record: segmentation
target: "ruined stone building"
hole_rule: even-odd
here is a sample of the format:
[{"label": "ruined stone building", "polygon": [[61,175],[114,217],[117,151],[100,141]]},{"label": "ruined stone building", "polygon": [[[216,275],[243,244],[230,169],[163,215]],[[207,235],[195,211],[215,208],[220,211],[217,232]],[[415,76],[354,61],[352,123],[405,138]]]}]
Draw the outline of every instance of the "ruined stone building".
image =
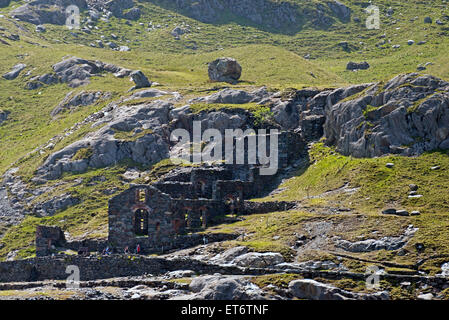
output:
[{"label": "ruined stone building", "polygon": [[[131,251],[138,243],[144,252],[153,252],[159,250],[187,247],[198,243],[202,237],[195,233],[209,226],[223,222],[226,216],[230,214],[242,214],[261,213],[285,210],[292,208],[294,204],[283,202],[275,202],[253,203],[245,200],[260,196],[266,187],[272,183],[274,177],[260,174],[260,165],[253,165],[244,164],[238,165],[203,166],[197,167],[182,167],[174,170],[159,179],[156,183],[149,185],[133,185],[127,190],[115,196],[109,200],[108,216],[108,226],[109,230],[108,241],[104,243],[121,252],[127,247]],[[300,156],[299,152],[304,146],[298,135],[290,132],[280,134],[278,160],[280,168],[285,167]],[[78,246],[73,243],[67,243],[62,232],[58,227],[53,230],[43,227],[36,233],[36,244],[40,255],[48,254],[48,243],[58,244],[74,248]],[[94,247],[98,250],[101,245],[97,243],[79,244],[78,247],[85,246]]]}]

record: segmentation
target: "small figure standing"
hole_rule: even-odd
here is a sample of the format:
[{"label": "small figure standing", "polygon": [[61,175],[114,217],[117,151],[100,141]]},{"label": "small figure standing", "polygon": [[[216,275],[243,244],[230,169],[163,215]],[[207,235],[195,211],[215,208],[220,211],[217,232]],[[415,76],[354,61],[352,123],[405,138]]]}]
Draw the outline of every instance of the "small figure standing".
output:
[{"label": "small figure standing", "polygon": [[141,250],[140,244],[137,244],[135,252],[136,254],[140,254]]}]

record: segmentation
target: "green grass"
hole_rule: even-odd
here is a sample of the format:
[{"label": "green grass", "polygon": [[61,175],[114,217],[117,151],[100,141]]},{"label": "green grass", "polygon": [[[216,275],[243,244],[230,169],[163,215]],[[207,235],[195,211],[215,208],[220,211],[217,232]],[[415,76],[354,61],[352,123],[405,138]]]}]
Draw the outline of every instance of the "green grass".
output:
[{"label": "green grass", "polygon": [[[160,82],[160,90],[177,91],[186,97],[175,106],[183,105],[187,100],[231,85],[210,82],[207,75],[207,63],[221,56],[235,57],[243,67],[242,78],[234,88],[249,90],[264,85],[270,90],[298,89],[306,87],[331,88],[357,83],[385,81],[400,73],[415,72],[418,64],[432,61],[426,72],[449,80],[447,26],[427,25],[422,22],[424,16],[430,15],[434,20],[449,13],[443,1],[377,1],[382,13],[381,30],[367,30],[364,26],[365,13],[359,1],[343,0],[363,22],[337,23],[325,31],[302,19],[292,30],[272,30],[224,13],[223,20],[213,24],[205,24],[149,2],[137,2],[144,14],[139,22],[161,24],[163,28],[149,32],[135,21],[131,26],[114,17],[108,22],[98,22],[98,29],[89,34],[78,31],[76,38],[63,26],[46,25],[47,33],[36,34],[34,25],[23,23],[23,30],[18,29],[11,20],[0,19],[0,25],[6,28],[8,33],[19,33],[21,41],[9,41],[10,46],[0,45],[0,74],[6,73],[17,63],[27,63],[27,68],[13,81],[0,80],[0,109],[11,112],[0,128],[0,175],[11,167],[19,166],[19,176],[28,183],[37,169],[49,155],[80,139],[96,129],[86,125],[42,152],[32,152],[38,147],[46,145],[50,138],[64,135],[66,130],[125,94],[132,85],[126,78],[120,80],[107,73],[92,79],[90,84],[77,90],[100,90],[113,93],[111,99],[65,113],[52,120],[50,113],[71,89],[65,84],[47,86],[31,91],[25,90],[26,73],[31,70],[31,76],[51,72],[51,66],[69,55],[111,63],[131,69],[140,69],[153,81]],[[408,247],[410,255],[398,257],[386,252],[377,252],[367,257],[405,262],[416,261],[421,258],[413,249],[414,243],[421,242],[426,246],[425,258],[435,254],[448,254],[449,203],[444,196],[449,192],[448,156],[443,152],[434,152],[411,158],[393,156],[371,159],[356,159],[342,156],[319,143],[310,150],[312,164],[282,185],[285,190],[269,200],[296,200],[321,212],[330,206],[351,208],[355,214],[364,217],[359,221],[353,217],[323,217],[302,211],[256,215],[236,224],[219,226],[211,231],[233,232],[245,229],[249,236],[243,243],[258,251],[279,251],[288,259],[294,259],[291,244],[293,233],[304,228],[302,224],[324,218],[342,226],[344,232],[337,235],[353,240],[379,229],[381,235],[395,235],[411,223],[421,228]],[[42,223],[59,225],[76,237],[105,237],[107,233],[107,196],[100,190],[117,187],[117,192],[128,186],[118,177],[135,164],[130,161],[110,168],[92,170],[80,175],[65,175],[61,180],[62,184],[34,200],[41,201],[68,191],[82,200],[80,204],[47,218],[27,217],[18,227],[0,226],[5,235],[1,240],[0,258],[4,258],[9,251],[19,250],[19,257],[32,257],[35,226]],[[252,112],[257,126],[268,122],[272,116],[267,107],[251,104],[237,106],[197,104],[191,107],[196,112],[238,107]],[[88,46],[103,34],[108,38],[112,32],[118,35],[117,43],[130,46],[131,52],[120,52]],[[421,216],[407,218],[379,216],[380,210],[390,206],[422,211]],[[152,167],[150,172],[135,182],[142,183],[152,181],[175,167],[168,159]],[[175,40],[168,34],[174,26],[183,22],[191,25],[192,33]],[[371,65],[369,70],[354,72],[345,70],[348,61],[366,61]],[[115,132],[115,138],[130,141],[152,132],[143,131],[136,134],[132,132]],[[407,197],[409,183],[417,183],[424,198],[412,200]],[[323,193],[340,188],[347,183],[358,191],[352,193]],[[441,261],[429,260],[421,268],[436,273]],[[87,147],[76,154],[75,159],[89,158],[90,152]],[[338,45],[339,41],[347,41],[354,51],[344,52]],[[405,44],[409,39],[428,41],[422,46]],[[309,256],[329,259],[329,253],[312,252]],[[383,13],[391,5],[395,10],[393,17],[388,19]],[[16,1],[1,11],[6,13],[24,2]],[[137,99],[126,104],[148,103],[154,99]],[[383,33],[390,42],[376,47]],[[317,4],[292,0],[303,8]],[[106,181],[90,181],[97,176],[106,176]],[[386,162],[395,162],[392,170],[385,167]],[[437,164],[442,168],[431,172],[430,167]],[[392,44],[402,44],[400,49],[392,49]],[[420,18],[413,23],[409,20],[416,16]],[[364,267],[353,263],[353,269]],[[310,61],[302,58],[310,53]],[[280,235],[279,240],[273,240],[274,235]],[[76,179],[83,179],[78,186]]]}]

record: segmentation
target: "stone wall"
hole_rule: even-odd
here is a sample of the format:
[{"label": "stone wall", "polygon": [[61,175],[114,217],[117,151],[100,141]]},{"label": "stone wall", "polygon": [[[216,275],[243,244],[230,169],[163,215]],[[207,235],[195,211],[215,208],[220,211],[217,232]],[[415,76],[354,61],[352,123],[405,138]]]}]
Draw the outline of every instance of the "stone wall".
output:
[{"label": "stone wall", "polygon": [[154,184],[155,187],[164,193],[169,194],[172,198],[177,199],[192,199],[196,198],[196,193],[194,192],[192,183],[188,182],[166,181],[168,182],[163,182]]},{"label": "stone wall", "polygon": [[62,247],[66,242],[64,234],[59,227],[46,226],[40,225],[36,227],[36,237],[35,241],[36,245],[36,256],[44,256],[50,254],[57,246]]},{"label": "stone wall", "polygon": [[[21,282],[51,280],[64,280],[68,278],[70,274],[66,272],[68,266],[75,266],[79,268],[81,281],[118,277],[139,276],[147,274],[158,275],[171,271],[188,269],[203,273],[210,273],[223,272],[221,267],[194,260],[176,259],[166,259],[155,257],[148,257],[133,255],[116,255],[87,257],[58,255],[54,257],[42,257],[23,260],[0,262],[0,282]],[[237,267],[232,267],[237,274],[241,273]]]}]

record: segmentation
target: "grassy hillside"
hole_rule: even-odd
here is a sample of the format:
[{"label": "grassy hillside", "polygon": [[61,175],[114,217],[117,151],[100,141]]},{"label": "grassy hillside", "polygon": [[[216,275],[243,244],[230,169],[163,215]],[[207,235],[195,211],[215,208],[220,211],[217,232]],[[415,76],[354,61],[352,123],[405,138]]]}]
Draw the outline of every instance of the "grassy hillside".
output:
[{"label": "grassy hillside", "polygon": [[[91,79],[90,85],[71,90],[65,83],[29,91],[24,88],[27,78],[51,71],[51,66],[68,56],[99,60],[132,69],[141,69],[162,90],[179,91],[186,99],[204,94],[203,90],[215,90],[227,84],[211,83],[207,76],[207,63],[221,56],[233,56],[243,67],[241,82],[234,87],[248,89],[264,85],[272,89],[315,87],[326,88],[388,79],[399,73],[416,71],[418,65],[431,62],[425,72],[448,80],[449,21],[443,17],[449,13],[446,1],[376,1],[381,9],[381,26],[379,30],[367,30],[364,23],[367,16],[363,9],[369,4],[350,0],[343,0],[352,10],[352,20],[346,23],[336,20],[332,27],[325,29],[317,28],[306,21],[299,21],[300,26],[291,30],[271,30],[231,16],[214,24],[206,24],[159,6],[154,1],[137,3],[143,13],[141,19],[128,25],[123,19],[111,18],[109,22],[99,21],[90,34],[80,31],[72,32],[63,26],[46,25],[46,33],[36,33],[34,25],[7,19],[7,13],[25,2],[15,1],[1,11],[0,25],[5,35],[18,34],[21,40],[15,42],[0,34],[9,45],[0,43],[0,75],[8,72],[16,63],[25,63],[27,67],[16,80],[8,81],[0,78],[0,110],[10,111],[8,120],[0,126],[0,175],[12,167],[19,166],[19,172],[27,182],[49,153],[64,148],[93,129],[85,125],[44,153],[30,153],[56,135],[63,135],[66,130],[127,92],[132,85],[127,78],[119,79],[109,74]],[[410,256],[396,256],[384,251],[367,254],[365,258],[395,261],[406,264],[415,263],[420,257],[413,249],[414,243],[421,242],[430,249],[425,255],[448,254],[449,203],[442,194],[447,195],[449,159],[444,152],[433,152],[415,158],[387,157],[376,159],[354,159],[340,155],[318,143],[311,150],[312,165],[282,185],[284,190],[269,200],[300,200],[307,210],[269,215],[257,215],[235,225],[221,226],[217,230],[248,230],[252,235],[246,243],[259,251],[277,250],[291,257],[292,234],[301,230],[309,221],[328,220],[341,227],[340,235],[352,239],[367,237],[374,231],[379,231],[378,236],[395,234],[411,223],[420,228],[409,248]],[[121,176],[131,164],[124,163],[112,168],[91,171],[85,174],[62,177],[63,184],[45,197],[70,192],[82,199],[82,203],[48,218],[27,217],[18,227],[0,226],[4,236],[0,241],[0,258],[4,258],[9,251],[19,250],[18,257],[32,256],[35,226],[40,223],[60,225],[74,237],[104,237],[107,233],[107,195],[97,190],[108,189],[124,190],[128,184]],[[100,90],[112,93],[111,99],[81,108],[52,120],[50,113],[66,94],[72,91]],[[420,216],[406,218],[380,216],[380,210],[391,206],[422,211]],[[131,48],[131,52],[119,52],[106,48],[91,47],[102,35],[105,43],[111,40]],[[345,70],[348,61],[366,61],[372,66],[369,70],[355,72]],[[176,40],[170,33],[175,25],[190,25],[191,32]],[[409,183],[419,184],[423,198],[413,200],[406,197]],[[332,208],[350,208],[356,216],[328,215]],[[319,1],[289,0],[301,6],[315,6]],[[422,267],[435,271],[439,265],[433,260]],[[148,169],[150,179],[155,172],[169,169],[163,166]],[[312,252],[300,259],[318,256],[328,258],[327,254]],[[147,31],[149,22],[162,27]],[[339,42],[348,42],[349,51],[343,50]],[[433,24],[423,23],[426,16],[432,17]],[[393,169],[385,168],[387,162],[396,163]],[[429,170],[433,165],[441,165],[440,171]],[[391,17],[385,14],[390,6],[394,11]],[[106,177],[106,181],[94,182],[98,176]],[[407,40],[414,40],[416,44],[408,45]],[[117,40],[112,39],[111,33],[117,34]],[[278,240],[273,240],[274,235],[282,235]],[[199,105],[198,111],[209,107]],[[444,25],[435,24],[438,18]],[[427,41],[422,45],[416,45],[420,41]]]}]

